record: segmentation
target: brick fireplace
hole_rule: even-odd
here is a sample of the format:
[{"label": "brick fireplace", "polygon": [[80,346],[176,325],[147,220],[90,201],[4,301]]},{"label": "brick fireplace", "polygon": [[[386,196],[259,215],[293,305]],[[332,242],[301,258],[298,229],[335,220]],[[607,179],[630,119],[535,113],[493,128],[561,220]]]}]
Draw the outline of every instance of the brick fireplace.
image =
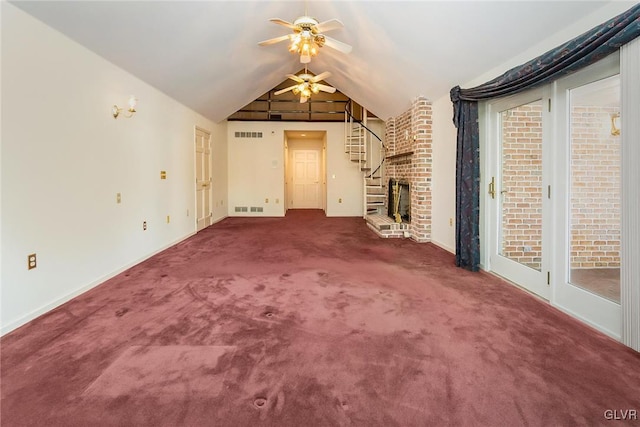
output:
[{"label": "brick fireplace", "polygon": [[[412,103],[411,108],[402,114],[386,121],[385,135],[386,147],[385,172],[385,194],[390,194],[389,179],[407,184],[410,202],[409,207],[409,221],[403,220],[403,224],[397,224],[391,219],[378,218],[379,222],[385,225],[381,227],[370,227],[383,237],[409,237],[418,242],[429,242],[431,238],[431,206],[432,150],[432,133],[431,104],[425,97],[418,97]],[[384,212],[391,212],[388,197]],[[372,220],[368,223],[376,222]]]}]

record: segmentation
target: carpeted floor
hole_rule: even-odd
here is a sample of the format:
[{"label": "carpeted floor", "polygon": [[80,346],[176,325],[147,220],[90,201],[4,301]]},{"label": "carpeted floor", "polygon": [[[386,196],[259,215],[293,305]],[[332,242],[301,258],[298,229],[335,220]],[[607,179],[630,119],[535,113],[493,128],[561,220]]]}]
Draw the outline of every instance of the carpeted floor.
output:
[{"label": "carpeted floor", "polygon": [[320,211],[290,211],[286,218],[228,218],[2,338],[1,426],[466,426],[564,426],[612,424],[605,419],[605,410],[640,410],[640,354],[579,323],[528,294],[485,273],[472,273],[453,267],[453,255],[430,244],[378,239],[359,218],[325,218]]}]

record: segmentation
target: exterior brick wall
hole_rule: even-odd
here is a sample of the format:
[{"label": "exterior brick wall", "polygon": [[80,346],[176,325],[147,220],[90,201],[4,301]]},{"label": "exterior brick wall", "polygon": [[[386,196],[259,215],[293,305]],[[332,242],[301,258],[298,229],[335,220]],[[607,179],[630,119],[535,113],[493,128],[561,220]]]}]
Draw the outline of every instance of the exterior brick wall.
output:
[{"label": "exterior brick wall", "polygon": [[[411,221],[409,225],[409,231],[412,239],[419,242],[429,242],[431,238],[431,216],[432,202],[431,191],[432,169],[432,113],[431,104],[425,97],[418,97],[413,101],[410,109],[402,114],[386,121],[385,139],[387,147],[385,166],[385,180],[391,178],[408,181],[410,186],[411,211]],[[385,190],[388,195],[388,180],[385,184]]]},{"label": "exterior brick wall", "polygon": [[540,101],[514,108],[502,113],[502,185],[497,185],[496,190],[506,191],[495,196],[502,197],[502,213],[503,217],[501,251],[502,255],[540,271],[541,267],[542,238],[542,107]]},{"label": "exterior brick wall", "polygon": [[620,268],[620,189],[621,177],[620,136],[611,135],[610,115],[619,112],[619,108],[591,107],[576,106],[572,108],[571,151],[571,268]]},{"label": "exterior brick wall", "polygon": [[[610,120],[611,114],[619,112],[618,108],[588,107],[573,107],[571,125],[571,268],[618,268],[620,264],[620,137],[611,135]],[[501,196],[503,204],[502,255],[540,271],[541,265],[542,198],[545,194],[542,185],[542,128],[540,103],[533,103],[512,109],[502,114],[503,149],[502,154],[503,169],[502,186],[497,186],[497,190],[506,190]]]}]

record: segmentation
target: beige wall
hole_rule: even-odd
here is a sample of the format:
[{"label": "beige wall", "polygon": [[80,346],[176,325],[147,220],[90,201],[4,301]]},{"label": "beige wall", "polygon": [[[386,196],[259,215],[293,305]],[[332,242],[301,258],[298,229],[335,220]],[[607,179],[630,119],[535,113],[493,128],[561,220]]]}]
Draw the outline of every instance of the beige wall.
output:
[{"label": "beige wall", "polygon": [[[285,166],[284,153],[285,131],[310,131],[317,130],[326,131],[326,175],[327,187],[326,192],[327,216],[363,216],[363,179],[357,163],[350,162],[344,150],[344,123],[268,122],[252,122],[230,121],[228,125],[228,166],[229,216],[283,216],[285,212],[284,200],[285,192]],[[263,207],[263,213],[234,213],[234,206],[252,206]],[[235,132],[262,132],[263,138],[235,138]],[[279,199],[280,203],[274,203],[275,199]],[[269,199],[269,203],[265,203],[265,199]]]},{"label": "beige wall", "polygon": [[432,144],[433,157],[432,168],[433,173],[432,180],[432,243],[437,245],[451,252],[455,252],[455,206],[456,196],[455,181],[456,159],[456,130],[452,123],[452,105],[448,95],[433,102],[432,107],[432,119],[433,123]]},{"label": "beige wall", "polygon": [[[4,1],[2,7],[2,263],[2,333],[13,329],[160,250],[195,232],[194,127],[198,126],[211,132],[213,145],[213,198],[221,203],[212,212],[215,220],[226,217],[226,125],[213,123]],[[112,118],[110,110],[113,104],[125,104],[132,93],[139,98],[138,112],[132,119]],[[30,253],[37,253],[38,267],[28,272],[26,258]],[[160,180],[160,170],[167,171],[168,179]],[[116,193],[122,193],[122,204],[116,204]],[[143,231],[142,222],[147,221],[148,229]]]}]

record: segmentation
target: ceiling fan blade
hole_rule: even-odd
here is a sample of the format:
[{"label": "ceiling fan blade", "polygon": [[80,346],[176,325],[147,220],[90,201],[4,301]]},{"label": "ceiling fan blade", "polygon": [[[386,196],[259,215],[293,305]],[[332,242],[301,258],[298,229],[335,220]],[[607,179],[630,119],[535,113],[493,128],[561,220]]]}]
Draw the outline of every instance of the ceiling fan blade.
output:
[{"label": "ceiling fan blade", "polygon": [[325,36],[325,45],[337,50],[346,54],[350,53],[352,50],[352,46],[349,45],[332,38]]},{"label": "ceiling fan blade", "polygon": [[330,93],[334,93],[336,92],[336,88],[329,86],[317,83],[316,84],[317,88],[322,91]]},{"label": "ceiling fan blade", "polygon": [[315,83],[323,80],[331,76],[331,73],[327,71],[328,72],[324,72],[312,77],[310,80],[313,83]]},{"label": "ceiling fan blade", "polygon": [[324,33],[324,32],[342,28],[345,26],[343,24],[340,20],[336,19],[332,19],[320,23],[316,25],[315,26],[316,31],[319,33]]},{"label": "ceiling fan blade", "polygon": [[273,18],[269,20],[276,24],[284,26],[291,29],[297,29],[297,26],[292,23],[286,21],[279,18]]},{"label": "ceiling fan blade", "polygon": [[282,36],[266,40],[262,41],[258,43],[261,46],[265,46],[274,44],[279,42],[284,41],[289,39],[289,35],[286,35]]},{"label": "ceiling fan blade", "polygon": [[286,77],[299,83],[303,83],[304,81],[303,79],[296,75],[291,74],[287,74]]},{"label": "ceiling fan blade", "polygon": [[301,95],[300,99],[300,103],[306,103],[308,99],[309,98]]},{"label": "ceiling fan blade", "polygon": [[274,95],[279,95],[291,90],[298,86],[297,85],[293,85],[293,86],[288,87],[275,92]]}]

